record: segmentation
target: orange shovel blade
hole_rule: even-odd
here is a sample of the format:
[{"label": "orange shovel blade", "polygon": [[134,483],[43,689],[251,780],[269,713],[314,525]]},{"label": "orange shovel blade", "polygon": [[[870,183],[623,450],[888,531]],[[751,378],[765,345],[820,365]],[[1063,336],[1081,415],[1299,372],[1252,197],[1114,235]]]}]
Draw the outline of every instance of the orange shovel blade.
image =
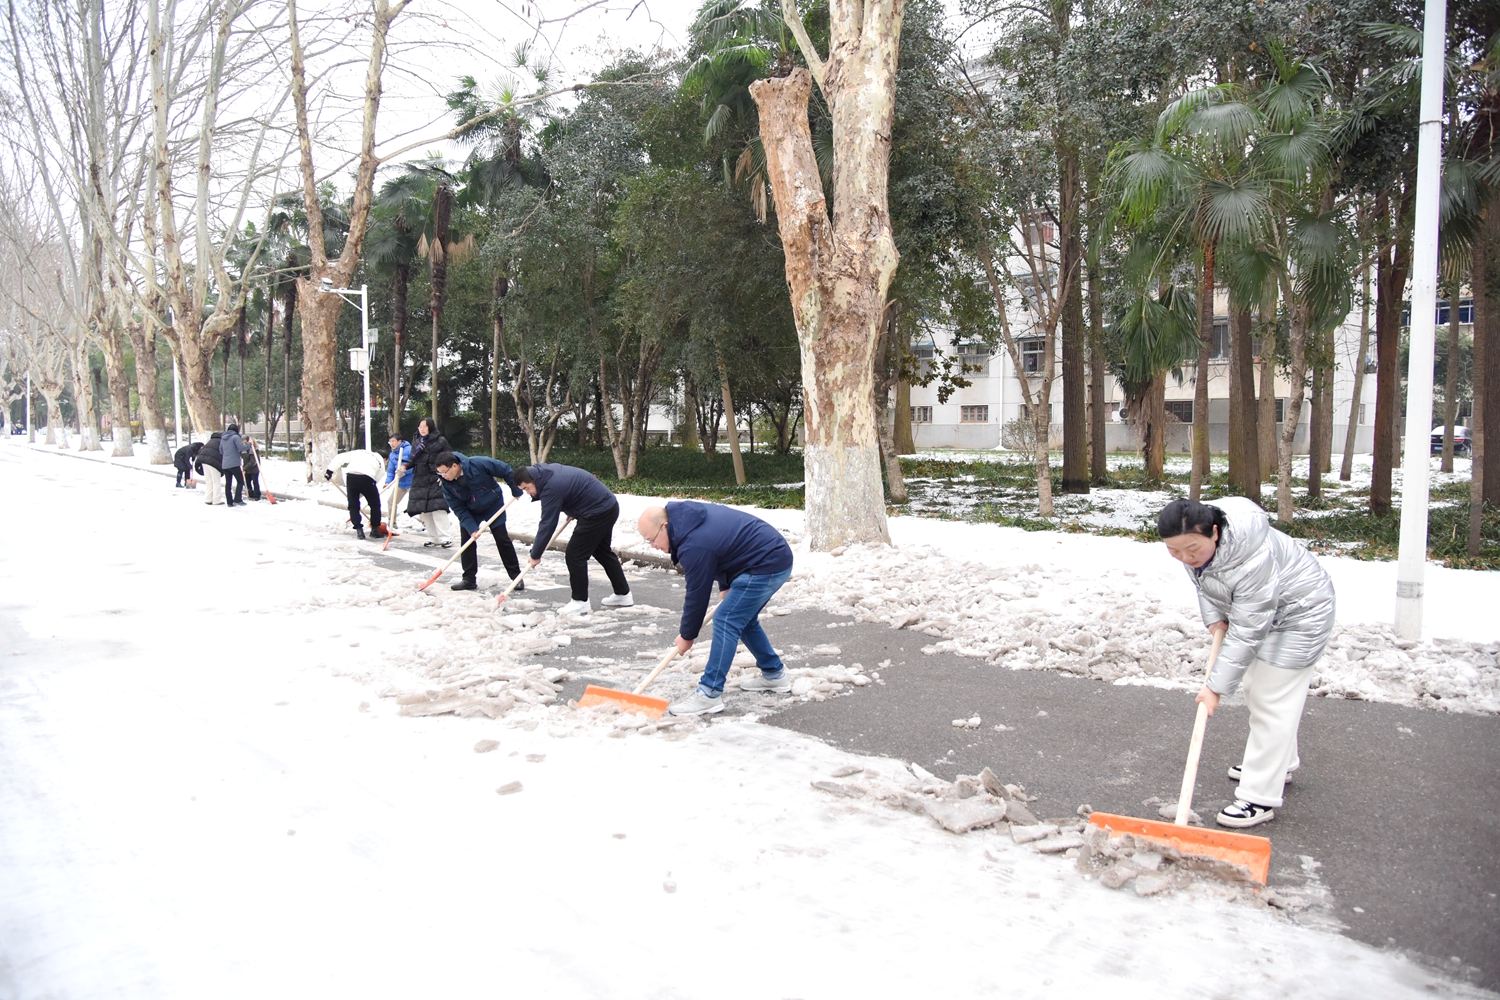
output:
[{"label": "orange shovel blade", "polygon": [[1120,815],[1095,812],[1090,815],[1089,823],[1112,831],[1116,836],[1128,833],[1138,838],[1171,847],[1184,854],[1210,857],[1246,868],[1254,880],[1263,885],[1267,882],[1272,843],[1267,838],[1231,832],[1196,828]]},{"label": "orange shovel blade", "polygon": [[618,705],[623,711],[637,712],[653,719],[661,717],[669,706],[669,702],[665,700],[611,689],[588,685],[578,703],[579,707],[589,707],[610,704]]}]

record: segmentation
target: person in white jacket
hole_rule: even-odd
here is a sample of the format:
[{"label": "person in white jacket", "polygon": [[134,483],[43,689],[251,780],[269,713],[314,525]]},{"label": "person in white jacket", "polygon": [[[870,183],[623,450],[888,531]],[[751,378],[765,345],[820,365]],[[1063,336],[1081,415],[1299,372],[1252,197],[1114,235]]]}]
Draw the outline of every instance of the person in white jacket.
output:
[{"label": "person in white jacket", "polygon": [[372,537],[383,538],[386,533],[381,522],[381,507],[377,481],[384,473],[385,461],[376,451],[355,450],[338,454],[325,471],[325,480],[338,482],[335,477],[340,477],[346,489],[350,521],[360,539],[366,538],[362,523],[360,503],[362,497],[368,505]]}]

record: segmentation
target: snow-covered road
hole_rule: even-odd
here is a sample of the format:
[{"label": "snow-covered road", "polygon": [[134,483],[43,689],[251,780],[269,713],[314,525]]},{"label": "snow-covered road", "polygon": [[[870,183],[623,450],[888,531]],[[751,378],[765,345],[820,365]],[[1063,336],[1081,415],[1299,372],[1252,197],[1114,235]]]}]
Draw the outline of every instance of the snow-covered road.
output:
[{"label": "snow-covered road", "polygon": [[[0,447],[0,491],[12,515],[0,561],[0,998],[470,997],[1023,997],[1105,985],[1115,997],[1477,996],[1392,956],[1200,888],[1162,899],[1112,892],[998,833],[948,834],[924,817],[816,792],[808,783],[854,764],[897,775],[902,762],[861,758],[749,720],[615,739],[560,704],[501,719],[406,718],[374,689],[389,677],[390,630],[407,627],[418,613],[325,599],[370,588],[372,580],[346,571],[352,542],[335,512],[305,502],[212,509],[163,480],[11,446]],[[427,626],[401,638],[439,648],[454,640]]]}]

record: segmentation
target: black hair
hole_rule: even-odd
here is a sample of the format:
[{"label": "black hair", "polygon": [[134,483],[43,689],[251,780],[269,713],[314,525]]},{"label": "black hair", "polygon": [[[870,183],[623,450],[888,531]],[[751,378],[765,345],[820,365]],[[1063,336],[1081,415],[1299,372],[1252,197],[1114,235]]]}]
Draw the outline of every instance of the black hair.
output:
[{"label": "black hair", "polygon": [[407,440],[399,431],[388,434],[388,440],[395,440],[403,442]]},{"label": "black hair", "polygon": [[534,483],[534,478],[529,467],[524,467],[514,471],[514,479],[518,484],[525,483]]},{"label": "black hair", "polygon": [[1191,532],[1207,537],[1213,537],[1213,529],[1217,526],[1221,539],[1227,522],[1227,517],[1221,508],[1189,499],[1180,499],[1170,502],[1160,513],[1158,519],[1158,532],[1162,540]]},{"label": "black hair", "polygon": [[229,423],[227,426],[227,432],[238,433],[239,427],[237,423]]},{"label": "black hair", "polygon": [[434,418],[428,417],[421,417],[418,423],[418,433],[420,433],[420,426],[424,421],[429,428],[429,436],[439,436],[440,433]]},{"label": "black hair", "polygon": [[445,451],[436,456],[434,463],[434,467],[449,467],[462,464],[454,453],[450,451]]}]

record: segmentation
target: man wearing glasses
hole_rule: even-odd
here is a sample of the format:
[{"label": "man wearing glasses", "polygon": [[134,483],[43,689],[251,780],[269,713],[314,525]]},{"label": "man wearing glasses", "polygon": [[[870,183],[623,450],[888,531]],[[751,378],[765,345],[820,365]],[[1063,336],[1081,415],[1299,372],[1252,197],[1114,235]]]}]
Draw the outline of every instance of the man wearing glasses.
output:
[{"label": "man wearing glasses", "polygon": [[719,583],[722,598],[713,622],[713,637],[706,668],[694,692],[668,708],[669,714],[680,716],[718,713],[723,710],[722,694],[728,672],[740,641],[754,656],[761,675],[740,680],[741,691],[783,693],[791,691],[791,681],[758,620],[759,613],[790,576],[794,556],[778,530],[759,518],[722,505],[693,501],[682,501],[648,509],[639,517],[638,530],[652,547],[667,553],[685,572],[685,598],[676,646],[680,655],[690,651],[701,629],[714,581]]}]

